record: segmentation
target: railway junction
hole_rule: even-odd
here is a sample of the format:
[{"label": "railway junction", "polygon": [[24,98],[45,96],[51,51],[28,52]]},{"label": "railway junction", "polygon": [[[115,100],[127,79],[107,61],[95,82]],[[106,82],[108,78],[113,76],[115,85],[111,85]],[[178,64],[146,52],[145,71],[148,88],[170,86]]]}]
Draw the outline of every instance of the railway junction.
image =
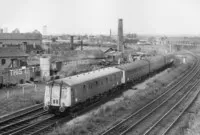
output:
[{"label": "railway junction", "polygon": [[[0,75],[0,87],[2,88],[0,94],[1,103],[0,114],[4,114],[0,118],[0,134],[5,135],[32,135],[45,134],[49,135],[60,134],[87,134],[110,135],[140,134],[147,135],[159,135],[176,134],[177,123],[180,123],[186,113],[199,99],[200,59],[197,44],[192,37],[191,40],[184,37],[183,41],[170,42],[170,38],[164,37],[158,38],[150,37],[146,40],[133,34],[123,34],[123,19],[118,19],[118,35],[114,38],[110,33],[110,36],[76,36],[72,35],[52,36],[43,36],[37,31],[30,33],[19,33],[17,29],[12,33],[0,33],[0,62],[1,66]],[[43,42],[42,39],[51,39],[51,42]],[[144,88],[138,88],[138,85],[144,85]],[[24,86],[35,86],[26,89]],[[87,39],[88,41],[83,43],[83,39]],[[67,38],[67,40],[62,39]]]},{"label": "railway junction", "polygon": [[[190,105],[199,93],[198,85],[199,73],[199,57],[194,55],[194,63],[191,63],[190,70],[187,70],[183,73],[171,83],[165,87],[162,93],[147,104],[138,109],[132,113],[128,114],[127,116],[113,124],[102,130],[98,134],[145,134],[167,134],[176,122]],[[43,110],[43,104],[35,105],[15,113],[0,118],[0,130],[1,134],[37,134],[47,132],[49,129],[51,132],[51,127],[59,125],[69,121],[80,115],[82,115],[92,109],[104,103],[117,95],[112,95],[109,97],[104,97],[103,100],[96,100],[95,103],[91,104],[85,108],[77,111],[75,114],[71,114],[64,116],[57,116],[53,114],[49,114],[48,112]]]}]

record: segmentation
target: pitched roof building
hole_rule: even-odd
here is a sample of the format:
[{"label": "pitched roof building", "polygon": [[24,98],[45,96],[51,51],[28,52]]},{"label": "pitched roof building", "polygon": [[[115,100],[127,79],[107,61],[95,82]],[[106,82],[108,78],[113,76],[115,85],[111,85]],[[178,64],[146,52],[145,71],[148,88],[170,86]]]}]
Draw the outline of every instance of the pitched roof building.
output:
[{"label": "pitched roof building", "polygon": [[5,58],[10,57],[8,58],[12,57],[16,57],[14,58],[21,57],[28,57],[28,54],[27,54],[21,50],[17,48],[0,48],[0,58]]},{"label": "pitched roof building", "polygon": [[28,65],[27,64],[27,60],[28,54],[27,54],[23,51],[21,49],[15,48],[0,48],[0,70],[3,70],[9,68],[18,68],[24,66]]},{"label": "pitched roof building", "polygon": [[42,35],[39,33],[0,33],[0,45],[18,45],[22,44],[31,45],[41,45],[42,43]]}]

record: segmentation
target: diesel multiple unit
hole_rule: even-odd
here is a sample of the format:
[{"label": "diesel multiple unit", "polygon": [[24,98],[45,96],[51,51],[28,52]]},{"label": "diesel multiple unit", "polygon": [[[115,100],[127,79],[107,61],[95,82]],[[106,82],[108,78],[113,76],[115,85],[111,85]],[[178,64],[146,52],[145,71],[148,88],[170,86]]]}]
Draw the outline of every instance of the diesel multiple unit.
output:
[{"label": "diesel multiple unit", "polygon": [[147,59],[143,60],[139,60],[132,63],[124,64],[115,67],[111,67],[105,68],[90,72],[64,78],[55,80],[50,82],[46,85],[45,91],[44,104],[44,109],[50,111],[54,110],[58,110],[59,112],[63,112],[67,109],[72,107],[79,103],[85,102],[86,100],[95,98],[95,97],[100,95],[110,90],[119,86],[124,86],[127,82],[131,82],[136,80],[142,77],[163,67],[172,63],[175,56],[171,55],[166,55],[168,56],[157,56]]}]

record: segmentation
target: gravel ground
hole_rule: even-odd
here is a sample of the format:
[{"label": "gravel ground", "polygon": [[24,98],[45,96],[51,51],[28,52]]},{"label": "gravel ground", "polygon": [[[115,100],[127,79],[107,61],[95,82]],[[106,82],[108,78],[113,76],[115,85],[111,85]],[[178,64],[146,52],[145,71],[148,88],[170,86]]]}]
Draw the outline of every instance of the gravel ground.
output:
[{"label": "gravel ground", "polygon": [[[0,111],[0,115],[4,115],[10,113],[11,113],[20,109],[36,104],[41,103],[43,102],[44,92],[44,84],[37,84],[36,90],[34,86],[29,86],[24,88],[24,93],[21,87],[4,88],[0,90],[0,105],[1,103]],[[7,92],[8,93],[9,91],[9,96],[8,96]]]}]

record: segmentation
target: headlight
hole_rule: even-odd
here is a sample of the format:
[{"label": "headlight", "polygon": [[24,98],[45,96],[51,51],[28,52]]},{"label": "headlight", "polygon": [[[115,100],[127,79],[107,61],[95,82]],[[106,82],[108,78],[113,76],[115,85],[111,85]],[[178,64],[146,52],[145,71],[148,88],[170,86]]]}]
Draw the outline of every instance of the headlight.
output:
[{"label": "headlight", "polygon": [[50,101],[49,102],[48,100],[47,105],[50,105]]},{"label": "headlight", "polygon": [[59,109],[60,112],[64,112],[65,111],[65,107],[62,107],[62,105]]},{"label": "headlight", "polygon": [[44,106],[44,110],[47,111],[49,110],[49,106]]}]

